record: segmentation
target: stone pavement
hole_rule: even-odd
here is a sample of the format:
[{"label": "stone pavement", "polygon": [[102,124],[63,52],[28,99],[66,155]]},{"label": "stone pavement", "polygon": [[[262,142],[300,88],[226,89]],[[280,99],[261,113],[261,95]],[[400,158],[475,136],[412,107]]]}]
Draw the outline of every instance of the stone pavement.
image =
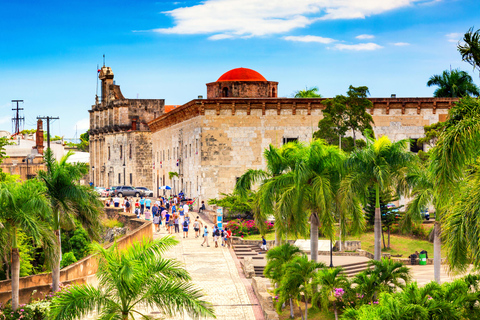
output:
[{"label": "stone pavement", "polygon": [[[192,227],[187,238],[183,238],[183,233],[175,234],[180,243],[165,254],[165,257],[174,258],[183,263],[192,278],[192,282],[204,292],[205,300],[211,302],[214,306],[217,319],[228,320],[254,320],[259,318],[255,316],[254,308],[256,301],[252,302],[247,291],[244,279],[241,279],[233,257],[229,249],[222,247],[219,241],[219,247],[215,249],[211,235],[212,231],[211,225],[209,225],[209,241],[210,247],[202,246],[203,237],[196,238]],[[163,226],[160,232],[154,234],[154,238],[164,237],[168,234]],[[191,319],[185,315],[185,317],[176,317],[172,319]],[[154,311],[146,310],[150,311],[151,315],[155,315]],[[195,217],[196,213],[192,213],[191,217]]]}]

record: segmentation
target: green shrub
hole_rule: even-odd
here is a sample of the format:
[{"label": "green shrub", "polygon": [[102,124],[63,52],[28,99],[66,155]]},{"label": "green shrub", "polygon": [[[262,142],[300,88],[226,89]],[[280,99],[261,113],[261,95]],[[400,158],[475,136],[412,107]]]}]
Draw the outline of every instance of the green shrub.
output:
[{"label": "green shrub", "polygon": [[63,253],[62,259],[60,264],[61,266],[61,268],[63,268],[72,264],[76,262],[77,262],[77,260],[73,252],[68,252],[64,254]]},{"label": "green shrub", "polygon": [[69,239],[69,243],[71,248],[71,250],[74,254],[77,261],[83,258],[89,254],[91,242],[86,231],[82,228],[77,228],[74,232],[72,237]]},{"label": "green shrub", "polygon": [[110,229],[116,227],[123,228],[124,226],[125,225],[121,222],[115,219],[107,219],[109,218],[102,220],[102,227]]}]

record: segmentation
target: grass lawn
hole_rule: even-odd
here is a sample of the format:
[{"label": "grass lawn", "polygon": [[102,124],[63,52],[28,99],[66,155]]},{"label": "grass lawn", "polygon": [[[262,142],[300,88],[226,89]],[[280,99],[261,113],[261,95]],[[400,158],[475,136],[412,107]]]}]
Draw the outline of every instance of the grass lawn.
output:
[{"label": "grass lawn", "polygon": [[[404,235],[395,235],[391,234],[391,249],[383,249],[383,241],[382,244],[382,252],[389,253],[393,255],[402,254],[402,258],[406,258],[416,251],[427,250],[429,258],[433,258],[433,243],[427,242],[429,241],[420,240]],[[362,249],[374,253],[374,232],[367,232],[359,236],[347,236],[345,240],[360,240],[362,244]],[[261,240],[261,235],[251,235],[243,238],[249,240]],[[265,235],[267,240],[274,240],[275,236],[274,232]],[[385,243],[388,244],[387,234],[385,232]],[[318,238],[322,240],[329,240],[325,238]]]},{"label": "grass lawn", "polygon": [[[308,319],[311,320],[331,320],[335,319],[334,313],[333,312],[316,310],[312,308],[309,308],[308,313]],[[279,319],[282,320],[286,320],[291,319],[290,316],[290,308],[288,304],[287,307],[283,309],[281,313],[279,315]],[[296,305],[294,303],[294,319],[296,320],[301,319],[300,311]],[[302,301],[301,305],[302,309],[302,313],[306,312],[305,311],[304,308],[304,304]]]}]

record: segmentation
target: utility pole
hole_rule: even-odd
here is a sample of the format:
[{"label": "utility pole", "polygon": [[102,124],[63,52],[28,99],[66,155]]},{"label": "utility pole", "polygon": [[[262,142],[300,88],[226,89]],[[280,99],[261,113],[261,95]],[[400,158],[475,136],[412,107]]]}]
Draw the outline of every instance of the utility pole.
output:
[{"label": "utility pole", "polygon": [[47,120],[47,148],[50,149],[50,120],[57,120],[60,118],[58,117],[50,117],[52,116],[40,117],[40,116],[36,119]]},{"label": "utility pole", "polygon": [[12,103],[16,103],[16,108],[13,108],[12,111],[16,111],[16,114],[14,118],[12,118],[14,135],[20,133],[21,122],[24,122],[25,118],[24,117],[20,117],[19,112],[20,111],[24,110],[23,108],[19,108],[19,104],[20,102],[23,103],[23,100],[11,100]]}]

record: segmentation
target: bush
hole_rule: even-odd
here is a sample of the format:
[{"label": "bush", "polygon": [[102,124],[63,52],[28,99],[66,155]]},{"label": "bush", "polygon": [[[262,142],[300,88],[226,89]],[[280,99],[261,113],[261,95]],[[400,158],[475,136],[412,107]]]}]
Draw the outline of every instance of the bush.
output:
[{"label": "bush", "polygon": [[107,219],[102,220],[102,226],[108,229],[110,229],[116,227],[123,228],[124,224],[121,222],[115,219],[111,219],[105,218]]},{"label": "bush", "polygon": [[64,254],[63,254],[61,262],[61,268],[63,268],[72,264],[76,262],[77,262],[77,260],[73,252],[68,252]]},{"label": "bush", "polygon": [[[232,231],[232,235],[235,236],[239,236],[241,237],[249,235],[260,234],[260,232],[254,220],[246,220],[236,219],[228,222],[226,225],[227,228]],[[265,221],[266,227],[266,232],[268,232],[272,231],[274,226],[271,222]]]}]

